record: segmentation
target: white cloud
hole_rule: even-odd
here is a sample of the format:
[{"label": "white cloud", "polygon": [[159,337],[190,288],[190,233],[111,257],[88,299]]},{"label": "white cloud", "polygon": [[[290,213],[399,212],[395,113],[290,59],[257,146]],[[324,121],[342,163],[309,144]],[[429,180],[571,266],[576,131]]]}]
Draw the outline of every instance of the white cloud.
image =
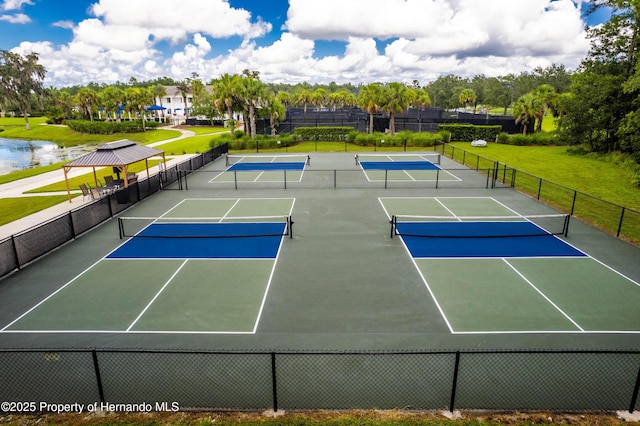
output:
[{"label": "white cloud", "polygon": [[25,24],[31,22],[31,20],[27,15],[20,13],[16,14],[10,15],[0,15],[0,21],[5,21],[14,24]]},{"label": "white cloud", "polygon": [[28,0],[5,0],[0,7],[1,10],[9,11],[13,10],[17,10],[21,8],[23,4],[31,5],[35,5],[32,1]]},{"label": "white cloud", "polygon": [[173,0],[99,0],[91,9],[95,16],[102,19],[106,26],[131,26],[155,35],[158,38],[168,39],[175,43],[186,40],[189,33],[201,33],[214,37],[221,37],[238,36],[250,38],[260,37],[271,30],[270,24],[260,21],[256,23],[250,23],[251,14],[246,10],[232,8],[226,0],[181,0],[178,4]]},{"label": "white cloud", "polygon": [[[41,59],[48,71],[47,80],[54,85],[85,84],[91,81],[100,82],[128,81],[131,75],[142,81],[166,75],[181,80],[196,71],[205,82],[224,73],[240,73],[243,69],[258,70],[264,81],[295,82],[349,82],[356,83],[419,80],[423,85],[443,74],[497,76],[531,70],[537,66],[562,64],[571,69],[577,67],[589,48],[579,6],[570,0],[291,0],[284,32],[271,44],[259,44],[255,40],[273,30],[270,23],[253,19],[249,11],[232,8],[226,0],[182,0],[177,8],[174,0],[97,0],[89,12],[95,16],[74,25],[68,22],[59,22],[53,25],[73,29],[74,40],[56,50],[49,44],[29,44],[29,48],[40,49]],[[316,40],[337,40],[345,49],[320,58],[316,50]],[[237,46],[213,58],[217,39],[238,39]],[[158,50],[165,41],[171,45],[171,53],[164,55]]]},{"label": "white cloud", "polygon": [[58,21],[53,23],[52,26],[58,27],[66,29],[73,29],[75,25],[72,21],[66,20],[61,20],[63,21]]}]

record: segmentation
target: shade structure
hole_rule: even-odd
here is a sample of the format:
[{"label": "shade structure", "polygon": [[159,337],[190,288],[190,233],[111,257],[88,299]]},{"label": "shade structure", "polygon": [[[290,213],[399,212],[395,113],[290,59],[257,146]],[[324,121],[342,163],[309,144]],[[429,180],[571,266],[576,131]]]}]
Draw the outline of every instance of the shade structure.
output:
[{"label": "shade structure", "polygon": [[97,187],[98,183],[96,172],[96,168],[105,167],[111,167],[116,168],[123,173],[125,187],[129,186],[129,178],[127,172],[129,165],[144,160],[146,165],[147,177],[149,177],[149,172],[148,159],[152,157],[161,156],[166,170],[166,163],[165,152],[151,147],[140,145],[133,141],[129,140],[123,140],[119,141],[106,143],[97,147],[95,151],[80,157],[68,163],[63,165],[63,167],[69,202],[71,202],[71,196],[68,179],[68,172],[75,167],[88,167],[93,168],[94,180]]},{"label": "shade structure", "polygon": [[168,109],[159,105],[153,104],[155,105],[148,106],[150,107],[145,108],[146,111],[157,111],[164,110]]}]

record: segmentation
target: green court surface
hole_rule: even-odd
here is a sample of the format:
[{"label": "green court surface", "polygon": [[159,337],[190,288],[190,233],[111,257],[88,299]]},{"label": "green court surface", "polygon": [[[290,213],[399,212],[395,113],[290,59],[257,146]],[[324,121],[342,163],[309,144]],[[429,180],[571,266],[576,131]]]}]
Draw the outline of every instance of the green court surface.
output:
[{"label": "green court surface", "polygon": [[[415,258],[414,262],[428,290],[436,302],[452,333],[480,333],[601,332],[639,331],[640,285],[589,257],[557,257],[549,255],[531,258],[512,257],[462,258]],[[387,214],[421,215],[430,220],[442,221],[447,217],[457,220],[477,220],[488,228],[494,220],[517,219],[518,213],[490,197],[429,197],[393,198],[381,197],[380,201]],[[538,237],[521,237],[524,244],[537,242]],[[460,244],[474,244],[475,238],[459,238]],[[427,244],[435,240],[424,239]]]},{"label": "green court surface", "polygon": [[[144,251],[131,258],[109,258],[130,240],[120,238],[117,217],[0,282],[0,347],[107,347],[319,350],[328,349],[381,349],[385,350],[505,348],[640,348],[640,250],[572,218],[567,235],[550,236],[580,253],[576,257],[548,255],[413,257],[409,239],[393,233],[392,216],[417,216],[420,222],[479,222],[482,230],[495,221],[532,221],[558,212],[509,188],[484,188],[484,173],[451,174],[461,186],[454,188],[386,188],[371,181],[378,178],[356,165],[352,154],[313,154],[302,172],[287,171],[287,179],[297,173],[300,187],[277,187],[218,185],[223,179],[278,180],[283,171],[228,172],[224,157],[189,176],[188,190],[164,190],[120,214],[127,218],[157,218],[162,223],[261,222],[268,217],[292,217],[294,234],[279,236],[277,254],[269,258],[165,258],[145,257]],[[327,175],[313,172],[333,168],[353,173],[341,186],[314,187],[314,179],[327,179]],[[221,244],[222,238],[209,236],[158,240],[163,248],[179,244]],[[478,239],[452,238],[453,250],[476,245]],[[448,168],[460,168],[443,157],[440,180]],[[429,179],[397,170],[401,179]],[[242,246],[256,243],[251,236],[234,241]],[[266,158],[246,156],[243,161],[263,162]],[[524,239],[521,245],[539,244],[540,240]]]},{"label": "green court surface", "polygon": [[[28,330],[42,332],[60,331],[75,332],[114,332],[253,333],[257,325],[276,259],[146,259],[142,253],[141,258],[123,259],[102,259],[7,327],[3,331]],[[263,216],[290,215],[294,199],[185,199],[160,217],[202,221],[207,218],[217,221],[261,221]],[[160,244],[176,244],[170,237]],[[113,271],[117,271],[121,279],[114,279]],[[221,243],[212,238],[208,244]]]}]

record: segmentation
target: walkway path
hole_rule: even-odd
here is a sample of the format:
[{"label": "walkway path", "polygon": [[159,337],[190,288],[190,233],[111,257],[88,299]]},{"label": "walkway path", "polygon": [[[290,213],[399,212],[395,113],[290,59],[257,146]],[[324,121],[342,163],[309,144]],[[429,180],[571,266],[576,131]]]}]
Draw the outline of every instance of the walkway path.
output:
[{"label": "walkway path", "polygon": [[[11,236],[75,209],[92,200],[88,199],[83,200],[83,196],[73,197],[71,202],[67,201],[7,224],[0,226],[0,240]],[[18,180],[0,185],[0,198],[30,197],[52,195],[62,195],[67,193],[25,193],[25,192],[64,180],[64,173],[61,169]],[[195,132],[188,130],[170,128],[181,131],[181,136],[153,143],[146,145],[154,147],[189,137],[194,136]],[[173,156],[167,160],[168,167],[180,163],[193,156],[192,154]],[[68,173],[69,178],[79,176],[87,173],[87,169],[81,168],[75,168]],[[155,167],[151,167],[150,173],[155,172]],[[76,194],[80,191],[71,191]]]}]

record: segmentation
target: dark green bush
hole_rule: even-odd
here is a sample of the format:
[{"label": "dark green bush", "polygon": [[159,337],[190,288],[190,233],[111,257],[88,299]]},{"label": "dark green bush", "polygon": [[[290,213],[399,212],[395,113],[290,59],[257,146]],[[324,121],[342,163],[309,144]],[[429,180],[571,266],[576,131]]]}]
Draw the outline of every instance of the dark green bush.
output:
[{"label": "dark green bush", "polygon": [[333,127],[326,127],[321,126],[317,127],[299,127],[294,130],[294,134],[299,141],[312,141],[316,140],[327,141],[343,141],[348,140],[349,134],[353,131],[352,127],[345,126]]},{"label": "dark green bush", "polygon": [[116,122],[110,121],[111,122],[78,120],[68,120],[65,122],[70,129],[81,133],[94,134],[101,134],[134,133],[141,132],[145,130],[151,130],[157,128],[158,123],[151,121],[144,121],[144,129],[142,120]]},{"label": "dark green bush", "polygon": [[507,144],[522,146],[533,145],[541,146],[550,145],[556,145],[560,143],[559,139],[557,138],[555,133],[535,133],[527,135],[518,134],[514,135],[510,135]]},{"label": "dark green bush", "polygon": [[498,125],[485,126],[481,126],[466,124],[439,124],[437,130],[450,132],[451,136],[450,141],[470,141],[482,139],[484,140],[491,141],[495,140],[496,136],[502,131],[502,126]]}]

